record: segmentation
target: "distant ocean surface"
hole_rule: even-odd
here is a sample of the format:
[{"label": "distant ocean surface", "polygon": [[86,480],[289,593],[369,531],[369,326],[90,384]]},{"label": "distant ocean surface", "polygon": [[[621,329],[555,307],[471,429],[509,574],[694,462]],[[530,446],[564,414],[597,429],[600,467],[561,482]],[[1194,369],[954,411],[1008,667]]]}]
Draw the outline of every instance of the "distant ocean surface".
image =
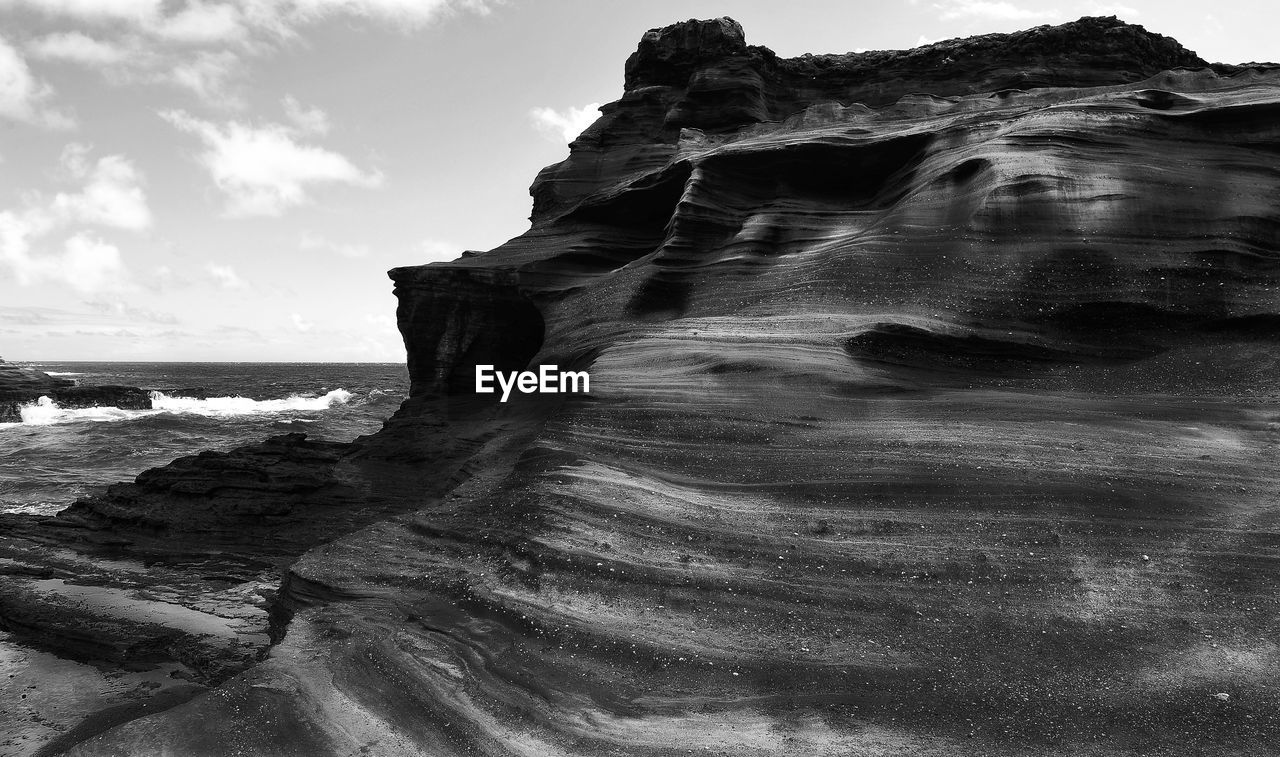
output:
[{"label": "distant ocean surface", "polygon": [[88,385],[118,384],[159,390],[153,397],[154,410],[121,410],[114,407],[68,410],[45,404],[23,409],[23,423],[0,423],[0,512],[52,514],[71,504],[76,498],[100,491],[112,482],[131,481],[139,472],[206,449],[226,450],[289,432],[306,432],[309,437],[345,441],[380,430],[383,421],[396,411],[408,390],[408,373],[402,364],[276,363],[153,363],[17,362]]}]

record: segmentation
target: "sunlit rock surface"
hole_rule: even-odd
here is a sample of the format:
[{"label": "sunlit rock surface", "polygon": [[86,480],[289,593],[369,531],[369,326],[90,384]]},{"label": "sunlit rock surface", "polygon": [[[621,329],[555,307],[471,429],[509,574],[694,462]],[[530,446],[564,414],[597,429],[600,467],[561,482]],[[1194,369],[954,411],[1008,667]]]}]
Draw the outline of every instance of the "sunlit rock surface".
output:
[{"label": "sunlit rock surface", "polygon": [[[69,754],[793,755],[1264,754],[1280,743],[1277,481],[1280,308],[1280,75],[1271,66],[1210,67],[1172,41],[1107,18],[892,53],[783,59],[744,44],[738,25],[725,19],[649,31],[626,69],[627,90],[574,145],[570,158],[538,176],[532,230],[493,251],[446,264],[393,270],[415,394],[384,431],[341,453],[345,486],[383,481],[403,510],[303,553],[289,568],[274,612],[289,622],[263,662],[177,707],[126,723],[79,744]],[[518,395],[507,405],[471,394],[474,364],[553,364],[591,371],[590,395]]]}]

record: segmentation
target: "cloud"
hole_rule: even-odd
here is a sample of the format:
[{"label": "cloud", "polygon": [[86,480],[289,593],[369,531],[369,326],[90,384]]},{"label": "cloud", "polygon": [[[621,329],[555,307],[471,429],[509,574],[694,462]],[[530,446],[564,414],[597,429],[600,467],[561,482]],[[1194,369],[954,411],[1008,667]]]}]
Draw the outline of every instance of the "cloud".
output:
[{"label": "cloud", "polygon": [[367,245],[343,244],[333,242],[319,235],[305,231],[299,241],[299,247],[304,250],[314,250],[332,252],[344,257],[355,258],[368,257],[370,250]]},{"label": "cloud", "polygon": [[392,316],[385,314],[365,314],[365,321],[368,323],[385,331],[391,331],[398,334],[398,329],[396,319]]},{"label": "cloud", "polygon": [[0,261],[13,275],[20,285],[30,285],[42,279],[42,267],[30,254],[31,240],[47,233],[52,229],[52,223],[45,213],[33,212],[18,212],[5,210],[0,212]]},{"label": "cloud", "polygon": [[[48,199],[38,194],[28,194],[23,207],[0,211],[0,269],[6,270],[22,287],[48,281],[67,285],[81,292],[118,291],[132,287],[131,279],[118,247],[89,234],[82,226],[90,225],[135,231],[147,229],[153,221],[141,186],[142,178],[130,161],[119,155],[109,155],[90,162],[88,147],[73,143],[64,148],[60,170],[65,179],[81,184],[78,190],[58,193]],[[55,253],[46,245],[36,246],[44,239],[64,229],[71,233]]]},{"label": "cloud", "polygon": [[[242,103],[232,87],[243,76],[245,65],[242,54],[226,49],[209,50],[169,49],[148,42],[136,35],[122,35],[110,42],[76,31],[49,34],[29,42],[26,48],[31,56],[42,60],[72,63],[98,70],[113,84],[134,83],[155,83],[173,86],[192,92],[203,104],[221,107],[238,107]],[[207,40],[193,28],[185,31],[172,30],[162,33],[167,41],[213,41],[220,33],[209,32]],[[181,21],[186,16],[176,16],[174,22]],[[191,6],[193,12],[199,6]]]},{"label": "cloud", "polygon": [[158,0],[0,0],[0,9],[25,9],[47,17],[100,25],[121,25],[131,32],[147,34],[158,39],[185,43],[208,44],[270,39],[286,39],[296,36],[300,27],[337,18],[364,19],[400,28],[416,29],[442,18],[466,12],[484,15],[500,0],[191,0],[181,3]]},{"label": "cloud", "polygon": [[540,107],[532,109],[529,114],[535,128],[542,133],[555,141],[571,142],[598,118],[600,103],[591,103],[579,108],[569,107],[563,113],[548,107]]},{"label": "cloud", "polygon": [[4,210],[0,215],[0,265],[11,273],[20,285],[28,286],[46,281],[67,285],[83,294],[107,290],[122,290],[128,288],[128,274],[119,251],[115,246],[82,233],[78,233],[67,239],[59,253],[32,255],[32,241],[50,232],[54,227],[47,217],[38,212],[19,213]]},{"label": "cloud", "polygon": [[222,44],[243,40],[250,32],[245,26],[245,20],[240,8],[228,3],[211,3],[194,0],[169,17],[153,17],[147,26],[150,33],[163,39],[188,44]]},{"label": "cloud", "polygon": [[158,324],[171,325],[179,323],[178,317],[172,313],[156,311],[131,306],[122,301],[92,300],[87,300],[83,303],[91,309],[103,315],[112,316],[131,321],[139,321]]},{"label": "cloud", "polygon": [[169,69],[158,72],[154,75],[155,80],[171,84],[192,92],[206,105],[223,106],[238,106],[241,102],[231,91],[230,82],[241,73],[243,67],[240,58],[234,53],[224,50],[214,52],[202,51]]},{"label": "cloud", "polygon": [[1044,10],[1034,10],[1017,6],[1012,3],[1001,0],[946,0],[933,6],[940,11],[940,20],[972,19],[991,20],[1044,20],[1060,18],[1061,14],[1056,9]]},{"label": "cloud", "polygon": [[306,321],[299,313],[295,312],[290,314],[290,320],[294,327],[298,332],[305,333],[311,330],[315,326],[315,323]]},{"label": "cloud", "polygon": [[54,268],[48,277],[64,281],[80,292],[96,292],[104,290],[119,290],[125,287],[127,275],[118,247],[82,234],[77,234],[66,241],[62,255],[50,262]]},{"label": "cloud", "polygon": [[427,257],[427,262],[442,261],[450,261],[459,257],[461,253],[461,248],[457,245],[439,240],[429,239],[423,241],[419,244],[419,248]]},{"label": "cloud", "polygon": [[1120,4],[1100,2],[1088,2],[1083,5],[1082,12],[1085,15],[1096,16],[1115,16],[1123,18],[1134,18],[1140,16],[1141,12],[1137,9],[1131,6]]},{"label": "cloud", "polygon": [[495,3],[482,0],[277,0],[265,4],[271,7],[270,15],[282,23],[293,25],[315,22],[335,17],[364,18],[414,28],[423,26],[441,18],[467,12],[486,15]]},{"label": "cloud", "polygon": [[319,108],[306,108],[291,96],[287,96],[282,100],[285,113],[288,119],[303,133],[321,135],[325,134],[329,131],[330,125],[327,114]]},{"label": "cloud", "polygon": [[110,155],[100,158],[91,169],[86,163],[87,146],[72,143],[64,149],[62,163],[72,177],[87,182],[78,193],[58,193],[53,199],[49,208],[66,221],[96,224],[137,231],[151,227],[152,217],[141,185],[141,178],[131,163],[120,155]]},{"label": "cloud", "polygon": [[53,320],[49,314],[61,314],[67,312],[59,309],[31,307],[10,307],[0,306],[0,322],[21,325],[39,325],[48,323]]},{"label": "cloud", "polygon": [[123,62],[128,58],[128,53],[122,48],[114,44],[97,40],[82,33],[73,31],[46,35],[28,44],[27,48],[30,54],[38,59],[65,61],[88,66],[114,65]]},{"label": "cloud", "polygon": [[233,121],[222,126],[195,118],[181,111],[166,111],[160,115],[177,128],[200,138],[206,148],[197,158],[227,198],[226,212],[230,216],[279,216],[286,210],[310,202],[307,187],[319,184],[342,184],[365,187],[379,186],[382,180],[381,173],[361,171],[341,154],[316,146],[301,144],[296,141],[297,131],[284,125],[272,124],[256,127]]},{"label": "cloud", "polygon": [[158,16],[162,5],[162,0],[0,0],[0,8],[10,8],[23,7],[37,11],[49,17],[68,17],[98,23],[109,21],[128,21],[140,23]]},{"label": "cloud", "polygon": [[67,115],[45,107],[44,102],[52,96],[54,90],[33,76],[23,57],[4,38],[0,36],[0,117],[33,125],[56,129],[68,129],[74,127],[74,121]]},{"label": "cloud", "polygon": [[248,283],[240,277],[233,267],[220,265],[210,262],[205,267],[206,272],[214,282],[225,289],[240,290],[248,288]]},{"label": "cloud", "polygon": [[[237,87],[251,58],[262,58],[296,42],[312,25],[338,20],[362,20],[405,31],[417,29],[441,19],[463,13],[485,14],[502,0],[0,0],[0,24],[23,29],[24,15],[38,15],[62,27],[26,45],[33,56],[42,60],[70,62],[97,68],[111,84],[167,84],[190,91],[206,105],[239,108],[245,104]],[[34,78],[21,57],[0,38],[0,116],[56,128],[70,128],[74,121],[67,115],[38,105],[52,94],[48,86]],[[300,127],[308,133],[318,122]],[[299,111],[309,117],[321,111]]]}]

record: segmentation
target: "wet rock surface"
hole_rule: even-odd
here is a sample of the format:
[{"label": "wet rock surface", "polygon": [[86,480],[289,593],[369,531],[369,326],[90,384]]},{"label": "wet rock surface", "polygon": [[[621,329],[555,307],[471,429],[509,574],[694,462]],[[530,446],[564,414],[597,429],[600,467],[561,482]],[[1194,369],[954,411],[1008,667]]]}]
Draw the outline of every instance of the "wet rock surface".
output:
[{"label": "wet rock surface", "polygon": [[[1169,39],[1105,18],[894,53],[776,59],[725,18],[650,31],[627,66],[627,91],[534,185],[534,228],[498,249],[451,263],[393,270],[413,384],[412,396],[380,433],[342,446],[287,436],[247,450],[180,460],[49,519],[7,519],[1,612],[10,631],[63,652],[124,659],[140,648],[210,690],[156,713],[58,742],[75,755],[144,754],[1013,755],[1266,753],[1280,738],[1277,483],[1280,250],[1275,122],[1280,76],[1272,67],[1210,67]],[[471,393],[466,378],[477,363],[588,368],[590,395],[517,395],[506,405]],[[242,643],[254,625],[277,643]]]},{"label": "wet rock surface", "polygon": [[79,386],[72,380],[54,376],[30,367],[16,366],[0,361],[0,423],[22,421],[21,408],[36,402],[42,397],[46,397],[63,408],[74,409],[94,407],[117,407],[123,409],[151,409],[152,403],[149,391],[135,387],[112,385],[93,385]]}]

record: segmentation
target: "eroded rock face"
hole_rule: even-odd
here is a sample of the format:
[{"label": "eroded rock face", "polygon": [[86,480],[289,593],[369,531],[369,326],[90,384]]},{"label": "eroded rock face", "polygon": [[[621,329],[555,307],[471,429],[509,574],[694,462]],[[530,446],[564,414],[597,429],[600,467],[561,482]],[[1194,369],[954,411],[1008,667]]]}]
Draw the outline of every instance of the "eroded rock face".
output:
[{"label": "eroded rock face", "polygon": [[[450,263],[394,271],[414,394],[385,430],[340,454],[352,465],[384,465],[386,501],[413,502],[413,487],[430,480],[444,492],[306,552],[289,566],[281,603],[292,619],[268,658],[207,695],[84,741],[69,753],[559,755],[1081,754],[1254,752],[1280,740],[1276,513],[1279,373],[1274,369],[1280,314],[1280,171],[1275,170],[1280,74],[1268,67],[1212,69],[1170,40],[1105,18],[894,53],[776,59],[725,18],[650,31],[627,67],[627,92],[534,184],[534,228],[496,250]],[[505,406],[465,392],[475,362],[582,364],[592,372],[590,396],[519,396]]]},{"label": "eroded rock face", "polygon": [[397,268],[390,272],[399,304],[397,312],[398,325],[405,339],[412,396],[471,394],[474,386],[474,365],[491,364],[503,371],[522,370],[542,346],[543,323],[540,311],[520,292],[518,276],[511,271],[475,269],[428,271],[418,268]]},{"label": "eroded rock face", "polygon": [[945,97],[1059,86],[1084,87],[1140,81],[1163,71],[1182,67],[1203,68],[1209,64],[1171,39],[1110,18],[1088,18],[1058,27],[1044,26],[1022,32],[944,41],[906,51],[878,51],[781,59],[766,48],[746,45],[741,27],[729,18],[693,21],[648,31],[626,65],[626,91],[619,101],[602,107],[602,118],[575,141],[570,159],[543,170],[532,187],[534,227],[633,171],[646,175],[672,159],[684,128],[722,134],[758,122],[782,121],[816,104],[863,105],[878,109],[915,94]]}]

